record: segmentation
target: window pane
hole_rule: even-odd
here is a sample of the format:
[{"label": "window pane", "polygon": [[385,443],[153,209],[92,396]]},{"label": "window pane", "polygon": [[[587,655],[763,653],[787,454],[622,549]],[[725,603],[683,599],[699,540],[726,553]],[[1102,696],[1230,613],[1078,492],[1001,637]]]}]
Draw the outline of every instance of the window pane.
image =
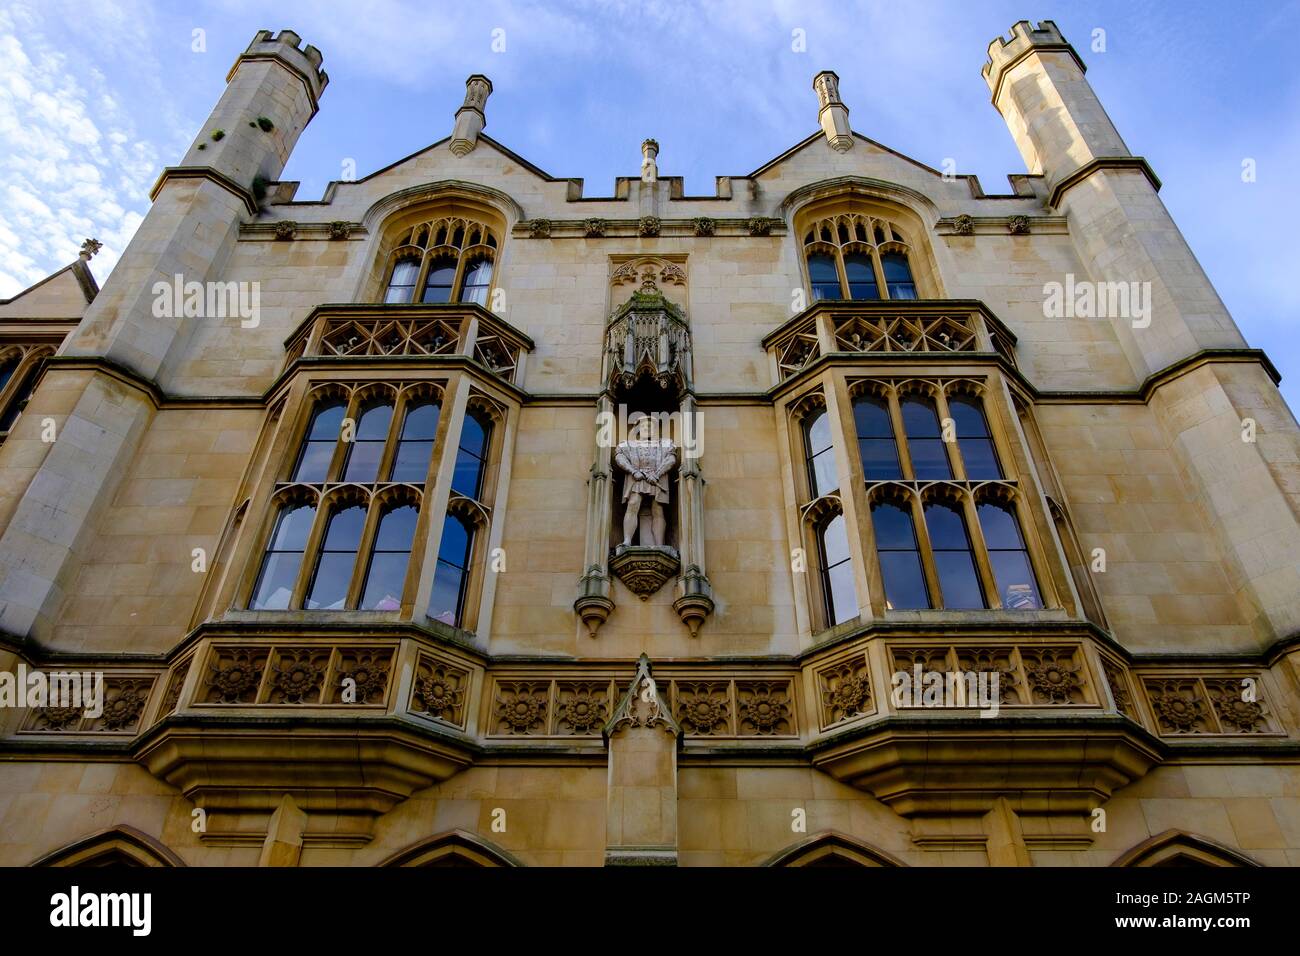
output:
[{"label": "window pane", "polygon": [[413,439],[422,440],[432,440],[435,436],[439,418],[440,406],[434,403],[430,403],[410,407],[407,411],[403,425],[401,436],[403,440]]},{"label": "window pane", "polygon": [[893,504],[876,504],[871,511],[877,546],[881,550],[915,550],[917,546],[910,512]]},{"label": "window pane", "polygon": [[365,521],[365,509],[359,505],[344,508],[331,517],[323,542],[323,550],[332,551],[357,551]]},{"label": "window pane", "polygon": [[444,524],[438,555],[439,560],[462,568],[467,565],[471,538],[469,531],[463,523],[456,517],[448,514]]},{"label": "window pane", "polygon": [[882,265],[890,299],[915,299],[917,296],[914,282],[906,256],[898,253],[890,253],[881,257]]},{"label": "window pane", "polygon": [[971,552],[971,548],[962,514],[955,508],[941,503],[931,503],[925,507],[925,516],[941,590],[944,608],[984,608],[985,603]]},{"label": "window pane", "polygon": [[0,390],[2,390],[8,382],[17,368],[19,363],[17,359],[12,359],[0,364]]},{"label": "window pane", "polygon": [[409,482],[424,483],[427,476],[434,442],[430,441],[410,441],[404,440],[399,445],[393,465],[391,480],[397,482]]},{"label": "window pane", "polygon": [[279,551],[304,550],[315,515],[315,507],[308,505],[300,505],[287,511],[282,511],[276,523],[269,550]]},{"label": "window pane", "polygon": [[293,473],[292,480],[306,482],[319,482],[327,479],[329,466],[340,431],[345,412],[344,404],[337,402],[332,402],[319,408],[313,416],[300,456]]},{"label": "window pane", "polygon": [[437,303],[450,301],[456,268],[454,260],[440,260],[431,266],[426,282],[422,298],[423,302]]},{"label": "window pane", "polygon": [[888,607],[892,609],[928,609],[930,604],[918,554],[914,551],[886,551],[879,554]]},{"label": "window pane", "polygon": [[471,414],[466,416],[462,431],[461,440],[453,472],[452,490],[473,499],[477,499],[482,491],[481,487],[484,465],[483,456],[486,450],[489,427],[475,416]]},{"label": "window pane", "polygon": [[842,298],[840,283],[833,257],[822,254],[808,256],[807,262],[813,302],[823,299],[838,299]]},{"label": "window pane", "polygon": [[842,515],[837,515],[825,524],[822,533],[822,538],[824,566],[829,568],[849,559],[849,553],[844,519]]},{"label": "window pane", "polygon": [[999,551],[990,553],[990,558],[1003,607],[1015,610],[1037,609],[1042,607],[1041,601],[1027,556],[1024,551]]},{"label": "window pane", "polygon": [[461,297],[462,302],[486,305],[487,301],[492,269],[492,261],[484,259],[480,259],[468,268],[464,281],[464,287]]},{"label": "window pane", "polygon": [[365,519],[365,509],[358,505],[344,508],[331,517],[324,539],[321,552],[305,604],[306,608],[337,610],[344,606]]},{"label": "window pane", "polygon": [[285,553],[268,553],[265,558],[250,606],[251,610],[287,609],[289,604],[302,558],[302,552],[287,552]]},{"label": "window pane", "polygon": [[459,445],[460,449],[468,451],[479,457],[483,457],[486,440],[486,429],[483,424],[473,413],[466,415],[461,434]]},{"label": "window pane", "polygon": [[870,258],[859,254],[845,256],[844,262],[846,275],[849,287],[849,298],[855,300],[873,300],[879,298],[879,293],[876,283],[875,274]]},{"label": "window pane", "polygon": [[376,553],[372,558],[362,599],[359,609],[366,610],[391,611],[400,609],[402,592],[410,553],[402,552],[394,553]]},{"label": "window pane", "polygon": [[832,449],[828,449],[811,458],[809,463],[810,471],[811,490],[815,498],[835,490],[838,486],[835,457]]},{"label": "window pane", "polygon": [[975,480],[1002,478],[1002,476],[986,420],[981,408],[968,399],[956,398],[949,401],[950,412],[955,424],[958,443],[968,477]]},{"label": "window pane", "polygon": [[432,587],[428,616],[449,626],[458,626],[461,618],[461,593],[464,575],[462,570],[439,560],[436,566],[435,575]]},{"label": "window pane", "polygon": [[933,403],[926,399],[912,397],[904,400],[900,405],[913,466],[914,478],[922,480],[951,478],[952,474],[946,449],[942,440],[938,417]]},{"label": "window pane", "polygon": [[419,511],[411,504],[390,509],[382,518],[376,536],[375,551],[410,551]]},{"label": "window pane", "polygon": [[419,260],[414,258],[404,258],[395,264],[385,295],[384,302],[410,302],[413,296],[414,286],[418,276],[419,268]]},{"label": "window pane", "polygon": [[352,442],[344,475],[344,480],[371,484],[376,479],[385,443],[381,441],[357,441]]},{"label": "window pane", "polygon": [[851,564],[846,561],[828,570],[826,577],[826,585],[830,604],[829,608],[831,624],[837,625],[858,615],[859,611],[855,587],[853,582]]},{"label": "window pane", "polygon": [[1014,550],[1023,550],[1024,545],[1014,516],[1005,508],[995,503],[985,502],[978,506],[979,519],[986,545],[991,550],[1009,549]]},{"label": "window pane", "polygon": [[830,448],[832,444],[831,431],[829,418],[825,410],[819,410],[808,423],[807,430],[807,455],[812,456]]},{"label": "window pane", "polygon": [[314,416],[308,434],[310,440],[336,440],[339,436],[345,412],[344,404],[340,402],[333,402],[320,408]]},{"label": "window pane", "polygon": [[902,474],[892,424],[887,406],[877,399],[863,398],[854,403],[854,412],[860,453],[866,480],[902,479]]},{"label": "window pane", "polygon": [[357,424],[355,438],[363,440],[385,440],[388,434],[393,408],[388,404],[381,404],[369,408],[363,412]]}]

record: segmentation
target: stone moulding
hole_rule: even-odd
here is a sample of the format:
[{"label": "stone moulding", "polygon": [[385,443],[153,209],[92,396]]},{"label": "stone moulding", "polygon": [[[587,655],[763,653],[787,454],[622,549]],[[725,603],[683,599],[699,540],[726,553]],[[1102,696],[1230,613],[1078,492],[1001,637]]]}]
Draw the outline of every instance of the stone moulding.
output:
[{"label": "stone moulding", "polygon": [[511,235],[517,238],[594,239],[678,237],[718,238],[782,236],[788,231],[783,219],[772,217],[719,218],[699,217],[675,219],[659,219],[656,228],[648,231],[643,218],[604,218],[591,217],[583,219],[546,219],[544,231],[535,226],[536,219],[515,224]]},{"label": "stone moulding", "polygon": [[667,581],[676,576],[680,569],[680,560],[675,550],[670,548],[632,545],[618,548],[609,563],[610,570],[617,577],[635,594],[644,601],[659,590]]}]

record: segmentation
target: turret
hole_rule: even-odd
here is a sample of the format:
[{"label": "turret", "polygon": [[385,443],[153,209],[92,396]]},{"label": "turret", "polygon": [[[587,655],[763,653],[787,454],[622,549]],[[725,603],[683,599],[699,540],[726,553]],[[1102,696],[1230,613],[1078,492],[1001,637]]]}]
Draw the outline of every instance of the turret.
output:
[{"label": "turret", "polygon": [[452,153],[458,156],[465,156],[475,148],[478,135],[486,125],[485,108],[487,100],[493,89],[490,79],[480,74],[473,74],[466,80],[466,94],[463,104],[455,116],[455,123],[450,146]]},{"label": "turret", "polygon": [[839,77],[832,71],[823,71],[814,76],[813,87],[818,96],[819,104],[819,123],[831,147],[839,152],[845,152],[853,146],[853,140],[849,120],[849,110],[840,99],[838,87]]}]

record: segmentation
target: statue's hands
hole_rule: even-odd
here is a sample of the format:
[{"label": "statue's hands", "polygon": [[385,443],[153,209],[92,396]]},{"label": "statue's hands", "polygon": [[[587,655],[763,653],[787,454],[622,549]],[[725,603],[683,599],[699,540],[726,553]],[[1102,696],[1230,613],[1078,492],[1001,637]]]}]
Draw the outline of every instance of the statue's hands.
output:
[{"label": "statue's hands", "polygon": [[634,479],[639,481],[642,480],[647,480],[647,476],[644,472],[640,470],[636,470],[633,474]]}]

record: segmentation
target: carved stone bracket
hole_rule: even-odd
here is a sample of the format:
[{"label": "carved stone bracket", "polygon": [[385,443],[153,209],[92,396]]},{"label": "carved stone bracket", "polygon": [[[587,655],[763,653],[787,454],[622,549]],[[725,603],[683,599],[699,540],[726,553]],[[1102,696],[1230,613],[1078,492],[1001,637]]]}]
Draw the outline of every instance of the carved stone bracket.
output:
[{"label": "carved stone bracket", "polygon": [[634,593],[643,601],[656,592],[670,579],[677,575],[680,568],[680,561],[675,549],[662,546],[633,546],[619,546],[609,564],[611,571]]}]

